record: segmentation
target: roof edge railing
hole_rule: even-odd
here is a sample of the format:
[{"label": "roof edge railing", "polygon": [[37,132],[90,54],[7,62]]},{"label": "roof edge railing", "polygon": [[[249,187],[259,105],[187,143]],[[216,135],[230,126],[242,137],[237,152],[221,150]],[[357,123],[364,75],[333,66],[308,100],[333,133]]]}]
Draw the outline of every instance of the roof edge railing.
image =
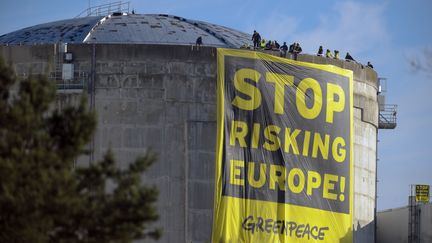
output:
[{"label": "roof edge railing", "polygon": [[110,14],[114,12],[125,12],[129,13],[130,7],[130,1],[126,2],[118,1],[119,2],[115,2],[94,6],[92,6],[84,10],[79,14],[74,18],[76,18],[94,16],[105,16]]}]

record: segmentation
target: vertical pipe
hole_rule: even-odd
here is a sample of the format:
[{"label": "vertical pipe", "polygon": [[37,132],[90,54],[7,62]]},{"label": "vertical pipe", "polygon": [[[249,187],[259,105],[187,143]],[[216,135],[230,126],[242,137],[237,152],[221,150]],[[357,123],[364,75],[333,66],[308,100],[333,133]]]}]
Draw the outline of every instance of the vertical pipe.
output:
[{"label": "vertical pipe", "polygon": [[[96,45],[92,43],[92,47],[91,66],[91,74],[89,87],[90,101],[90,110],[94,112],[95,110],[95,80],[96,52]],[[89,163],[92,164],[94,160],[95,139],[96,134],[94,134],[91,141],[90,146],[90,159]]]},{"label": "vertical pipe", "polygon": [[[376,158],[375,169],[375,192],[374,221],[374,226],[373,243],[377,243],[377,229],[378,231],[377,222],[377,214],[378,194],[377,192],[378,188],[378,164],[379,160],[378,155],[379,135],[379,129],[380,111],[380,107],[379,100],[377,100],[378,110],[377,108],[377,113],[378,123],[376,127],[376,155],[375,160]],[[377,92],[377,99],[379,98],[378,97],[381,92],[381,85],[380,78],[377,78],[378,89]]]},{"label": "vertical pipe", "polygon": [[185,172],[184,170],[185,176],[185,185],[184,189],[185,197],[184,219],[185,217],[184,226],[184,243],[188,242],[188,224],[189,226],[188,217],[188,211],[189,191],[188,187],[189,179],[188,181],[189,175],[189,155],[188,134],[188,123],[186,120],[184,123],[184,133],[185,153]]}]

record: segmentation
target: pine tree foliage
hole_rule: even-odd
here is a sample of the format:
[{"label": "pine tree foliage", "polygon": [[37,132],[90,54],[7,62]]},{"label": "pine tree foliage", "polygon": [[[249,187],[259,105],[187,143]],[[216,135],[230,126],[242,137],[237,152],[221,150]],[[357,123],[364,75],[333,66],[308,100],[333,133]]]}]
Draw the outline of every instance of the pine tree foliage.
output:
[{"label": "pine tree foliage", "polygon": [[33,76],[18,83],[13,71],[0,61],[0,242],[130,242],[137,239],[149,238],[158,239],[161,231],[151,226],[158,218],[155,205],[158,193],[156,188],[143,185],[141,179],[142,173],[157,159],[154,154],[148,153],[138,159],[123,170],[117,166],[112,152],[108,151],[103,160],[85,167],[73,167],[77,157],[85,153],[85,147],[90,141],[96,127],[95,114],[88,111],[84,98],[78,107],[70,107],[60,110],[52,109],[56,94],[54,85],[41,76]]}]

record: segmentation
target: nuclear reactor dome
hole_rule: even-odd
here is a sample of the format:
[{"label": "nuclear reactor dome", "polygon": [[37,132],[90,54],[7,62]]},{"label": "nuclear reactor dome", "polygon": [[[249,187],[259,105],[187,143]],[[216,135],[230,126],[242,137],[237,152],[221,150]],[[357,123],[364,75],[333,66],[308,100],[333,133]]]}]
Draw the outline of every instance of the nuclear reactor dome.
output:
[{"label": "nuclear reactor dome", "polygon": [[41,24],[19,30],[0,36],[0,44],[5,45],[22,45],[64,43],[74,43],[123,44],[127,43],[136,44],[158,44],[187,45],[194,44],[196,40],[200,35],[203,39],[203,44],[207,46],[237,48],[246,43],[251,44],[250,35],[230,28],[201,21],[192,20],[176,16],[161,14],[140,14],[114,13],[107,16],[94,16],[70,19]]}]

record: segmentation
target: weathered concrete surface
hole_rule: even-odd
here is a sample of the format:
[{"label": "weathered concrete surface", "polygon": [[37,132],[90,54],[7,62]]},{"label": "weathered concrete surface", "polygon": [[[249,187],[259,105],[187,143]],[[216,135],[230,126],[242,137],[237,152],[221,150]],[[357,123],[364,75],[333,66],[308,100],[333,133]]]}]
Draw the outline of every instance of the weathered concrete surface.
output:
[{"label": "weathered concrete surface", "polygon": [[[202,48],[198,51],[186,46],[144,45],[68,45],[68,50],[73,53],[76,69],[87,73],[90,78],[83,93],[88,93],[90,102],[98,115],[98,127],[94,140],[94,156],[90,158],[81,158],[80,163],[85,164],[92,160],[100,159],[105,151],[110,147],[114,150],[120,167],[126,167],[130,161],[151,148],[159,154],[159,160],[143,178],[143,181],[157,185],[160,191],[158,206],[161,218],[158,223],[165,230],[161,242],[208,242],[210,238],[212,217],[214,177],[216,118],[216,48]],[[375,229],[374,224],[376,165],[376,136],[378,119],[377,88],[377,77],[374,71],[353,63],[307,55],[299,55],[299,61],[329,64],[350,69],[354,72],[354,219],[356,242],[373,242]],[[37,63],[39,70],[53,71],[53,46],[16,46],[12,47],[0,47],[0,54],[21,74]],[[69,99],[59,97],[59,103],[64,104]],[[90,82],[94,76],[94,86]]]},{"label": "weathered concrete surface", "polygon": [[[409,243],[408,239],[409,219],[409,206],[404,207],[391,209],[380,212],[377,213],[377,243],[391,243],[395,242],[402,243]],[[432,242],[432,204],[430,203],[428,204],[423,204],[418,206],[420,211],[419,220],[419,243],[428,243]]]}]

